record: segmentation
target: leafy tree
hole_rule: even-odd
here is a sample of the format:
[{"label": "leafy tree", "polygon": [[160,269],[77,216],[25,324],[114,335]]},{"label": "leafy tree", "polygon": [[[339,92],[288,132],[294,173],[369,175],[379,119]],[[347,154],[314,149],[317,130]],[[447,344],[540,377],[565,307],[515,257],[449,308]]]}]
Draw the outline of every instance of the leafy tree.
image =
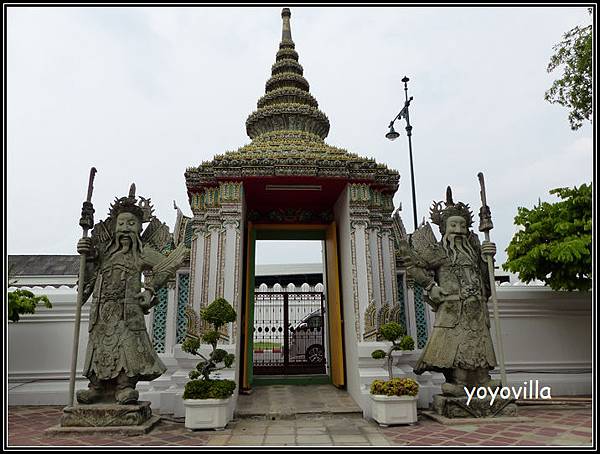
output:
[{"label": "leafy tree", "polygon": [[592,281],[592,185],[584,184],[577,188],[560,188],[549,190],[550,194],[555,194],[562,200],[555,203],[541,202],[532,209],[520,207],[514,223],[524,228],[515,234],[506,250],[508,254],[508,260],[503,266],[504,270],[518,273],[521,280],[527,283],[533,280],[540,280],[555,290],[590,290]]},{"label": "leafy tree", "polygon": [[22,289],[19,289],[8,293],[9,298],[8,319],[13,322],[18,322],[21,314],[34,314],[36,309],[37,305],[43,303],[46,308],[52,308],[52,305],[45,295],[36,296],[30,291]]},{"label": "leafy tree", "polygon": [[[13,322],[19,322],[21,314],[34,314],[38,304],[42,304],[43,303],[46,308],[52,308],[52,305],[46,295],[37,296],[30,291],[22,289],[19,289],[14,291],[8,292],[9,301],[8,310],[8,319]],[[9,278],[9,286],[17,282],[16,280],[11,280],[13,277],[13,267],[11,267],[8,272]]]},{"label": "leafy tree", "polygon": [[[567,32],[563,36],[563,40],[553,47],[556,52],[551,58],[547,68],[549,73],[564,65],[564,73],[562,77],[554,81],[551,87],[545,94],[545,99],[551,103],[557,103],[569,109],[569,120],[572,130],[577,130],[582,126],[584,119],[591,122],[592,108],[592,24],[584,27],[577,26]],[[592,14],[591,7],[588,13]]]}]

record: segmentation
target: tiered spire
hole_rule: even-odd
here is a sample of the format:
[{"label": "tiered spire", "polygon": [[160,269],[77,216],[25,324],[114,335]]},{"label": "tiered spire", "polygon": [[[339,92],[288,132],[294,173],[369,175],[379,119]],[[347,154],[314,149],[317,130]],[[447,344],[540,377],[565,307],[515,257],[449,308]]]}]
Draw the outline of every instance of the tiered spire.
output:
[{"label": "tiered spire", "polygon": [[272,76],[266,83],[266,93],[257,103],[258,110],[251,114],[246,121],[247,133],[252,140],[266,133],[272,138],[282,132],[289,137],[291,132],[296,132],[313,134],[322,140],[326,137],[329,131],[329,122],[326,116],[319,110],[317,101],[309,92],[309,84],[303,76],[303,68],[298,62],[298,54],[295,50],[295,45],[292,39],[290,22],[291,12],[285,7],[282,11],[282,37],[276,57],[276,61],[272,68]]},{"label": "tiered spire", "polygon": [[246,130],[251,142],[237,149],[215,156],[212,160],[187,170],[186,179],[189,195],[201,194],[204,188],[215,186],[217,179],[236,181],[254,177],[312,177],[328,179],[343,179],[349,181],[369,182],[391,193],[397,190],[399,174],[374,160],[325,143],[330,127],[328,118],[319,110],[317,101],[309,92],[309,84],[303,76],[303,68],[298,62],[298,57],[292,37],[290,22],[291,12],[285,7],[282,11],[282,36],[270,79],[266,83],[266,94],[257,101],[258,109],[249,116],[246,122]]}]

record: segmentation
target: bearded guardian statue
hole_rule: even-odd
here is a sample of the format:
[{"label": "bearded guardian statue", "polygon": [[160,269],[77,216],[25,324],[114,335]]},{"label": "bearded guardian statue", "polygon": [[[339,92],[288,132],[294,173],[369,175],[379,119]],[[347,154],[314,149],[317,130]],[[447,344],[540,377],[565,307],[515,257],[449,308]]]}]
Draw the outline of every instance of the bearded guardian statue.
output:
[{"label": "bearded guardian statue", "polygon": [[[139,203],[135,195],[135,185],[132,185],[128,196],[116,199],[110,208],[108,219],[95,225],[90,238],[82,238],[78,244],[77,251],[87,256],[83,301],[87,301],[92,294],[89,325],[89,336],[83,374],[89,379],[88,389],[77,391],[77,401],[81,404],[90,404],[98,402],[116,402],[120,404],[132,404],[138,401],[137,381],[153,381],[167,370],[154,350],[147,332],[144,317],[159,302],[156,293],[189,257],[189,249],[182,243],[174,249],[173,239],[168,227],[154,216],[150,200],[140,197]],[[92,203],[86,202],[83,215],[93,211]],[[149,223],[142,234],[143,223]],[[143,272],[146,278],[142,283]]]},{"label": "bearded guardian statue", "polygon": [[453,202],[450,186],[448,187],[446,202],[434,203],[430,211],[432,222],[439,226],[442,239],[437,241],[429,223],[425,223],[411,236],[408,251],[409,261],[408,274],[428,292],[428,302],[436,314],[433,330],[414,370],[417,375],[427,371],[434,371],[443,373],[447,382],[442,385],[442,391],[445,396],[465,396],[464,387],[486,386],[494,389],[501,385],[499,381],[491,379],[489,372],[497,365],[490,330],[490,323],[487,303],[490,293],[488,269],[482,254],[495,254],[495,245],[490,242],[479,243],[478,236],[470,229],[474,219],[468,205]]}]

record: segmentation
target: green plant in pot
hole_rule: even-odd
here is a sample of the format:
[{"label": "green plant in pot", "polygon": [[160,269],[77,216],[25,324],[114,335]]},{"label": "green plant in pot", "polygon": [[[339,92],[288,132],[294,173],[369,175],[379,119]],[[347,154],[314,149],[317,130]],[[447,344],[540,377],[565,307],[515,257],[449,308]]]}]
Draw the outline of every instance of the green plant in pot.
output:
[{"label": "green plant in pot", "polygon": [[385,340],[391,342],[391,345],[387,353],[380,349],[374,351],[371,355],[373,359],[380,359],[387,358],[387,366],[390,381],[394,378],[393,375],[392,352],[399,351],[414,350],[414,341],[412,337],[407,335],[404,327],[398,323],[394,322],[390,322],[381,326],[378,331],[379,335]]},{"label": "green plant in pot", "polygon": [[380,350],[375,350],[371,356],[375,359],[382,359],[387,358],[388,380],[374,380],[370,387],[372,417],[382,426],[394,424],[411,424],[417,421],[417,396],[419,389],[419,385],[413,378],[393,378],[392,352],[397,351],[414,350],[414,340],[407,335],[403,326],[394,322],[389,322],[381,326],[379,330],[380,337],[392,343],[387,352]]},{"label": "green plant in pot", "polygon": [[184,390],[183,399],[226,399],[232,395],[236,387],[235,381],[223,379],[210,379],[211,373],[230,367],[234,363],[235,356],[222,349],[217,348],[220,337],[219,331],[225,324],[236,321],[236,313],[233,307],[223,298],[218,298],[200,312],[200,317],[212,326],[212,330],[206,332],[202,335],[201,340],[212,347],[212,351],[207,357],[199,352],[201,345],[200,339],[194,338],[187,338],[182,345],[182,350],[186,352],[200,357],[201,359],[194,370],[190,371],[189,376],[190,380],[186,385]]}]

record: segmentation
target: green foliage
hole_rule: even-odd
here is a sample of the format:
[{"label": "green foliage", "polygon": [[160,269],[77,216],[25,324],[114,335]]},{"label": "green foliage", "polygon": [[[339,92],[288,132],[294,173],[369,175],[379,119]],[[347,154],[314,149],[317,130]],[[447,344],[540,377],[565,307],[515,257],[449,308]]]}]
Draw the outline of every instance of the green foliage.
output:
[{"label": "green foliage", "polygon": [[405,335],[407,336],[403,336],[398,345],[400,349],[401,350],[405,350],[409,351],[410,350],[414,350],[415,344],[414,340],[411,336]]},{"label": "green foliage", "polygon": [[236,387],[235,381],[229,380],[192,380],[186,383],[183,395],[183,399],[226,399],[232,395]]},{"label": "green foliage", "polygon": [[228,354],[228,352],[222,349],[215,349],[212,354],[212,359],[217,363],[224,361]]},{"label": "green foliage", "polygon": [[[405,335],[406,333],[404,326],[396,322],[388,322],[380,327],[378,331],[379,335],[385,340],[391,342],[391,345],[387,353],[382,350],[376,350],[370,355],[375,359],[382,359],[387,357],[387,367],[390,380],[393,379],[393,366],[392,361],[393,359],[392,352],[402,350],[414,350],[414,340],[409,336]],[[401,338],[400,342],[397,341]]]},{"label": "green foliage", "polygon": [[383,339],[388,341],[393,342],[400,338],[406,334],[405,328],[401,325],[395,322],[390,322],[383,325],[379,328],[379,332]]},{"label": "green foliage", "polygon": [[183,351],[192,354],[197,355],[197,350],[198,350],[200,346],[200,342],[198,339],[194,338],[188,338],[183,342],[181,347]]},{"label": "green foliage", "polygon": [[206,308],[201,310],[200,313],[201,318],[215,327],[215,331],[218,331],[224,324],[236,321],[236,313],[232,306],[223,298],[217,298],[210,304]]},{"label": "green foliage", "polygon": [[544,202],[530,210],[519,206],[515,224],[524,228],[515,234],[506,250],[508,254],[508,260],[503,266],[504,270],[519,273],[519,279],[526,283],[535,280],[540,280],[555,290],[590,290],[592,282],[592,185],[584,184],[577,188],[559,188],[551,190],[549,194],[555,194],[563,200],[555,203]]},{"label": "green foliage", "polygon": [[371,355],[373,359],[382,359],[386,357],[386,352],[380,349],[373,351]]},{"label": "green foliage", "polygon": [[[223,298],[218,298],[200,312],[201,317],[212,325],[214,329],[203,334],[202,341],[211,345],[212,349],[211,353],[206,357],[199,351],[201,344],[198,338],[187,338],[182,345],[182,349],[187,352],[201,357],[201,361],[197,363],[196,370],[192,370],[188,375],[191,381],[186,384],[183,399],[206,399],[213,398],[222,399],[231,396],[236,386],[235,382],[230,380],[210,380],[210,374],[215,371],[230,367],[235,359],[235,355],[229,353],[223,349],[217,348],[217,343],[220,337],[219,328],[225,324],[236,320],[236,313],[232,306]],[[222,362],[223,366],[219,366]]]},{"label": "green foliage", "polygon": [[235,359],[235,355],[233,354],[227,354],[223,360],[225,367],[231,367]]},{"label": "green foliage", "polygon": [[379,380],[374,380],[371,385],[370,389],[370,393],[375,395],[398,396],[415,396],[418,394],[419,386],[417,382],[410,378],[394,378],[387,381]]},{"label": "green foliage", "polygon": [[[559,67],[564,67],[564,72],[562,77],[554,81],[551,87],[545,94],[545,99],[551,103],[557,103],[569,109],[569,120],[572,131],[580,128],[585,119],[591,122],[592,108],[592,24],[584,27],[575,27],[563,35],[563,40],[553,47],[556,52],[551,58],[547,68],[548,73]],[[592,11],[590,7],[589,11],[591,16]]]},{"label": "green foliage", "polygon": [[216,345],[220,337],[220,333],[217,331],[208,331],[202,335],[202,341],[206,343],[212,345]]},{"label": "green foliage", "polygon": [[46,295],[35,296],[30,290],[19,289],[14,291],[8,292],[9,301],[8,308],[8,319],[13,322],[18,322],[20,319],[20,315],[25,314],[34,314],[36,309],[39,304],[43,304],[47,308],[52,308],[52,305]]}]

